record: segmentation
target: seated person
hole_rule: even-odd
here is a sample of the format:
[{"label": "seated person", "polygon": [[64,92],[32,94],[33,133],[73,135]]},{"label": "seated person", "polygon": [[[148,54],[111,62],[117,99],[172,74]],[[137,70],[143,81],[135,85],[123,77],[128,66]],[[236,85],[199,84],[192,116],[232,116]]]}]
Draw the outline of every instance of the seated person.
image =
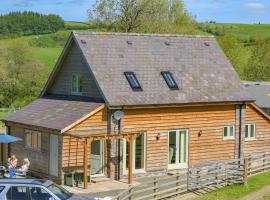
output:
[{"label": "seated person", "polygon": [[28,158],[24,158],[23,163],[23,165],[19,168],[16,169],[16,174],[21,175],[26,175],[27,172],[29,168],[30,164],[30,162]]},{"label": "seated person", "polygon": [[17,159],[15,155],[13,153],[9,159],[8,157],[7,168],[11,169],[12,168],[16,168],[17,166]]},{"label": "seated person", "polygon": [[4,178],[9,178],[10,177],[9,170],[8,169],[4,171],[4,176],[3,174]]}]

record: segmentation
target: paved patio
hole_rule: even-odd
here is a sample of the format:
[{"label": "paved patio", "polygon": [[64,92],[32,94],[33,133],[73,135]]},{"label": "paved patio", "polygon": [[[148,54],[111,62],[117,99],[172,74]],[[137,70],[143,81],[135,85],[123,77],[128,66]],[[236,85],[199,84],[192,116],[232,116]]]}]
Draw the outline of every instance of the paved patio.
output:
[{"label": "paved patio", "polygon": [[[83,189],[83,184],[78,187],[72,187],[64,185],[63,186],[65,189],[72,193],[76,194],[93,196],[94,197],[110,197],[115,196],[121,192],[129,187],[128,180],[122,179],[124,180],[119,181],[113,180],[106,178],[108,179],[103,179],[106,181],[95,182],[97,183],[92,183],[88,185],[88,189]],[[173,173],[169,173],[167,174],[163,174],[147,175],[149,176],[135,178],[132,185],[139,185],[148,182],[152,180],[156,177],[162,178],[163,177],[169,176],[175,174]],[[187,171],[183,170],[183,174]]]},{"label": "paved patio", "polygon": [[[83,189],[83,186],[76,187],[72,187],[64,185],[61,186],[63,187],[70,192],[76,194],[87,194],[96,197],[103,197],[114,196],[126,189],[130,186],[125,180],[121,181],[111,180],[106,180],[106,181],[94,183],[89,184],[88,189]],[[140,184],[139,182],[135,181],[134,180],[132,185],[136,185]]]}]

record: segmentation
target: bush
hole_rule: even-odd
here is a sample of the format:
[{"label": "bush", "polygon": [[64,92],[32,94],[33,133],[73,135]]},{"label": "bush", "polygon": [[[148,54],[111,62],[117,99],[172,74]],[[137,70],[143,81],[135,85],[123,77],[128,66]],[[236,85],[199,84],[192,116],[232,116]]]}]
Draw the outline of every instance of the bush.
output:
[{"label": "bush", "polygon": [[88,23],[78,22],[66,22],[65,25],[65,29],[70,30],[86,30],[91,28],[92,27],[94,26]]},{"label": "bush", "polygon": [[61,31],[56,33],[47,35],[36,36],[33,38],[29,40],[29,42],[30,46],[37,47],[63,47],[65,44],[70,34],[70,32],[68,31]]}]

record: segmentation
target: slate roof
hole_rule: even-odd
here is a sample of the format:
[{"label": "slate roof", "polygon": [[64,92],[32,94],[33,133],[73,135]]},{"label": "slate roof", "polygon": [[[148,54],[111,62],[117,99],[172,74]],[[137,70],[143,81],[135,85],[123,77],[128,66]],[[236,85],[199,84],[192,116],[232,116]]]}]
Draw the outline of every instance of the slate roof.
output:
[{"label": "slate roof", "polygon": [[245,89],[252,95],[255,100],[255,102],[259,107],[264,108],[270,108],[270,82],[269,84],[265,84],[267,83],[261,85],[260,83],[255,84],[249,83],[250,84],[245,84]]},{"label": "slate roof", "polygon": [[5,118],[3,121],[12,122],[25,125],[29,125],[43,128],[50,129],[57,131],[60,131],[87,115],[92,111],[104,104],[100,103],[97,103],[82,101],[67,100],[55,99],[41,98],[36,100],[20,110],[19,110],[14,114]]},{"label": "slate roof", "polygon": [[[191,36],[169,35],[143,34],[100,33],[74,32],[74,37],[90,67],[105,98],[106,103],[110,106],[123,106],[146,105],[201,103],[253,101],[252,97],[244,91],[242,84],[237,74],[218,44],[215,38],[207,36]],[[130,87],[124,75],[124,71],[133,71],[136,75],[142,87],[143,91],[133,91]],[[162,76],[160,71],[170,71],[179,86],[179,90],[170,90],[167,85]]]}]

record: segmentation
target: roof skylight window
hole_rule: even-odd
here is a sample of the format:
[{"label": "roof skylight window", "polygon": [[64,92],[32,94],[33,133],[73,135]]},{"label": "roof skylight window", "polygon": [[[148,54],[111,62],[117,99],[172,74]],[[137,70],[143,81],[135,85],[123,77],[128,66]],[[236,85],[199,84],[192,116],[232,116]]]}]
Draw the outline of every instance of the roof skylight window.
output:
[{"label": "roof skylight window", "polygon": [[177,84],[172,75],[169,71],[162,71],[161,73],[169,88],[173,90],[177,90],[179,89]]},{"label": "roof skylight window", "polygon": [[135,72],[124,72],[124,74],[126,77],[131,87],[134,91],[142,91],[142,87],[141,87],[139,82],[134,73]]}]

